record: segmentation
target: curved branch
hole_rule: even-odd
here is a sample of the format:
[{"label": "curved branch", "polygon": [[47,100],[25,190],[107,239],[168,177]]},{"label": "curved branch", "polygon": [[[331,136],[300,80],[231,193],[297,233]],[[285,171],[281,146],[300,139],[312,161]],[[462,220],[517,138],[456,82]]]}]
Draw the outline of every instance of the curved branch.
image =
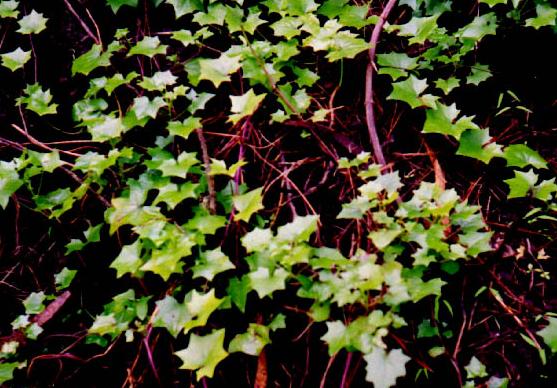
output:
[{"label": "curved branch", "polygon": [[370,40],[369,61],[366,72],[365,100],[366,122],[370,139],[377,162],[382,166],[386,165],[386,162],[378,135],[376,125],[373,104],[373,70],[375,62],[376,48],[382,29],[387,18],[394,7],[397,0],[389,0],[382,12],[377,23],[374,27]]}]

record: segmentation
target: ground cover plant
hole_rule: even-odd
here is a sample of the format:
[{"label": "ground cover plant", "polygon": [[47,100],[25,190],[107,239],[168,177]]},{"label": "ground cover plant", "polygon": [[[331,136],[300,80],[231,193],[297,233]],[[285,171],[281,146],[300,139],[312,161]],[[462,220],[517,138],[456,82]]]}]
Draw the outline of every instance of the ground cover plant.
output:
[{"label": "ground cover plant", "polygon": [[555,386],[557,343],[556,245],[557,227],[556,81],[557,7],[544,0],[352,0],[60,0],[56,1],[0,0],[0,285],[2,313],[0,320],[0,386],[253,386],[257,387],[398,386]]}]

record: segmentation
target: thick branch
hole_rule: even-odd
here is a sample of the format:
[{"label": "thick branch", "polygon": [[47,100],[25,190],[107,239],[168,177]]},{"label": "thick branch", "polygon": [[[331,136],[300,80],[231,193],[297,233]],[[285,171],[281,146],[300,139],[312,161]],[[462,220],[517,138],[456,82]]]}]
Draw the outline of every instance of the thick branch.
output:
[{"label": "thick branch", "polygon": [[376,125],[373,104],[373,70],[375,62],[376,48],[382,29],[387,18],[395,5],[397,0],[389,0],[382,12],[377,23],[374,27],[370,40],[369,61],[366,72],[365,100],[366,120],[370,139],[377,162],[383,166],[386,165],[386,162],[378,135]]}]

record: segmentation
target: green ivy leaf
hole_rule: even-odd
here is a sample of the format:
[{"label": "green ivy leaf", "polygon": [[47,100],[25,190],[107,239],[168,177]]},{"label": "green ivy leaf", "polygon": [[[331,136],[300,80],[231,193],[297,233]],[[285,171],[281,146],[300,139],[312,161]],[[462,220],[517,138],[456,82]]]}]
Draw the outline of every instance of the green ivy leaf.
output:
[{"label": "green ivy leaf", "polygon": [[414,109],[421,106],[434,107],[436,97],[430,94],[422,95],[422,94],[428,86],[426,79],[421,80],[412,75],[404,81],[393,83],[393,92],[386,98],[390,100],[397,100],[406,102]]},{"label": "green ivy leaf", "polygon": [[481,0],[478,2],[486,4],[491,8],[494,6],[498,4],[506,4],[508,0]]},{"label": "green ivy leaf", "polygon": [[137,84],[146,90],[151,91],[164,91],[167,87],[176,84],[177,77],[172,74],[168,69],[167,71],[157,72],[151,77],[144,77],[142,81]]},{"label": "green ivy leaf", "polygon": [[226,82],[230,80],[230,75],[238,70],[241,66],[239,56],[230,56],[226,53],[222,53],[219,58],[213,59],[199,59],[199,79],[211,81],[217,88],[222,82]]},{"label": "green ivy leaf", "polygon": [[182,138],[187,139],[193,131],[202,127],[201,119],[197,117],[191,116],[181,122],[177,121],[170,121],[167,126],[168,132],[169,130],[170,135],[184,137]]},{"label": "green ivy leaf", "polygon": [[494,142],[491,142],[492,138],[490,137],[488,129],[481,129],[478,128],[474,129],[469,129],[462,134],[460,140],[460,145],[456,153],[459,155],[470,157],[481,161],[487,164],[494,157],[501,157],[503,154],[501,146]]},{"label": "green ivy leaf", "polygon": [[13,194],[23,185],[24,181],[20,179],[19,175],[17,171],[17,167],[15,163],[11,162],[0,161],[0,206],[4,209],[7,207],[10,197]]},{"label": "green ivy leaf", "polygon": [[41,291],[42,292],[34,292],[28,295],[28,296],[23,302],[25,309],[25,314],[38,314],[42,312],[45,308],[44,302],[46,299],[45,293]]},{"label": "green ivy leaf", "polygon": [[327,332],[320,339],[328,344],[328,352],[330,356],[335,354],[342,349],[348,347],[350,344],[350,339],[347,333],[346,326],[340,321],[335,321],[331,322],[326,322],[327,328]]},{"label": "green ivy leaf", "polygon": [[117,278],[121,277],[127,273],[137,276],[139,270],[144,263],[141,257],[141,251],[142,247],[140,241],[136,240],[133,244],[123,246],[119,254],[114,261],[110,264],[110,268],[116,269],[117,273]]},{"label": "green ivy leaf", "polygon": [[225,175],[230,177],[234,177],[239,169],[243,166],[247,164],[243,159],[233,164],[229,167],[227,167],[225,161],[211,158],[210,171],[210,175]]},{"label": "green ivy leaf", "polygon": [[92,125],[87,127],[88,132],[91,134],[93,141],[100,141],[100,142],[108,140],[115,138],[119,138],[126,128],[123,123],[122,119],[119,117],[113,117],[109,115],[105,115],[101,120],[95,121]]},{"label": "green ivy leaf", "polygon": [[55,278],[56,290],[59,291],[68,288],[75,277],[77,273],[77,270],[71,270],[66,267],[64,267],[59,273],[55,274]]},{"label": "green ivy leaf", "polygon": [[142,40],[136,43],[136,45],[131,48],[128,54],[128,57],[134,55],[144,55],[152,58],[156,55],[161,54],[165,54],[168,46],[160,44],[160,40],[159,37],[153,37],[145,36]]},{"label": "green ivy leaf", "polygon": [[124,6],[137,7],[138,5],[138,0],[106,0],[107,5],[109,5],[113,12],[116,14],[120,7]]},{"label": "green ivy leaf", "polygon": [[547,163],[543,157],[536,151],[524,144],[515,144],[507,146],[505,149],[503,157],[505,158],[508,166],[517,167],[522,168],[528,166],[532,166],[536,168],[543,169],[547,168]]},{"label": "green ivy leaf", "polygon": [[492,74],[487,65],[476,64],[472,67],[469,75],[467,76],[466,81],[467,84],[471,84],[478,85],[482,82],[490,78]]},{"label": "green ivy leaf", "polygon": [[90,72],[99,67],[106,67],[111,65],[110,58],[112,54],[116,47],[112,47],[112,50],[103,51],[102,45],[94,44],[91,49],[74,60],[72,66],[72,75],[80,73],[86,75],[88,75]]},{"label": "green ivy leaf", "polygon": [[366,380],[373,383],[375,388],[388,388],[396,385],[397,378],[407,375],[405,365],[411,359],[403,353],[401,349],[395,349],[388,352],[379,347],[375,346],[372,352],[364,355],[364,359],[367,363],[366,368]]},{"label": "green ivy leaf", "polygon": [[474,356],[473,356],[470,361],[469,363],[465,368],[467,375],[467,379],[481,378],[489,376],[486,370],[486,366]]},{"label": "green ivy leaf", "polygon": [[13,374],[14,370],[18,368],[20,363],[16,362],[10,362],[12,363],[5,362],[1,361],[3,362],[0,362],[0,385],[1,385],[13,379]]},{"label": "green ivy leaf", "polygon": [[557,17],[557,9],[548,3],[542,3],[536,5],[536,17],[527,19],[526,24],[527,27],[532,27],[536,29],[547,26],[555,26]]},{"label": "green ivy leaf", "polygon": [[181,369],[197,370],[196,375],[198,380],[205,376],[210,378],[213,376],[215,367],[229,355],[223,348],[225,329],[214,330],[210,335],[200,336],[193,334],[191,335],[188,347],[175,353],[183,362]]},{"label": "green ivy leaf", "polygon": [[[0,1],[0,18],[17,18],[19,14],[19,12],[17,9],[19,5],[19,1],[13,0],[4,0]],[[0,381],[0,384],[2,384],[2,381]]]},{"label": "green ivy leaf", "polygon": [[454,89],[460,85],[460,79],[456,77],[451,77],[447,79],[439,79],[435,81],[435,85],[442,90],[445,95],[447,95]]},{"label": "green ivy leaf", "polygon": [[495,13],[489,13],[479,16],[475,17],[472,22],[457,31],[456,35],[462,40],[471,40],[475,42],[478,42],[486,36],[489,35],[495,35],[497,27],[497,18]]},{"label": "green ivy leaf", "polygon": [[298,18],[288,16],[284,16],[277,21],[271,25],[275,36],[279,37],[283,37],[287,39],[291,39],[296,36],[302,33],[300,28],[303,24],[301,20]]},{"label": "green ivy leaf", "polygon": [[237,212],[234,216],[234,220],[238,221],[242,220],[248,223],[250,218],[255,212],[264,208],[262,202],[262,188],[259,188],[240,195],[235,195],[233,198],[233,202],[235,209],[236,207]]},{"label": "green ivy leaf", "polygon": [[458,140],[463,132],[469,129],[480,129],[477,125],[472,122],[472,117],[464,116],[457,120],[456,119],[460,112],[456,107],[456,104],[454,104],[447,106],[437,101],[435,104],[435,108],[426,110],[426,119],[423,130],[424,133],[438,133],[452,136]]},{"label": "green ivy leaf", "polygon": [[269,336],[269,328],[259,324],[250,323],[247,332],[235,336],[231,341],[228,349],[230,353],[239,352],[254,356],[258,356],[265,346],[271,342]]},{"label": "green ivy leaf", "polygon": [[552,353],[557,353],[557,318],[553,317],[548,317],[546,318],[549,323],[547,326],[537,332],[538,335],[543,339],[545,344],[549,347]]},{"label": "green ivy leaf", "polygon": [[257,95],[253,92],[253,89],[250,90],[244,94],[240,96],[230,96],[230,98],[232,105],[231,109],[232,115],[230,115],[228,121],[236,124],[240,120],[245,117],[253,115],[265,97],[265,94]]},{"label": "green ivy leaf", "polygon": [[307,242],[312,234],[317,230],[317,226],[319,219],[319,215],[308,215],[306,216],[296,216],[293,221],[278,228],[277,233],[277,241],[292,243],[297,242]]},{"label": "green ivy leaf", "polygon": [[192,317],[186,305],[179,303],[176,299],[169,295],[166,295],[165,298],[156,302],[157,310],[153,320],[153,327],[162,327],[167,329],[172,336],[176,338],[183,329],[186,324],[191,321]]},{"label": "green ivy leaf", "polygon": [[399,36],[405,36],[410,37],[409,42],[411,44],[417,43],[422,44],[429,38],[431,34],[435,32],[438,28],[437,24],[437,20],[440,15],[435,15],[427,17],[414,17],[407,23],[396,27],[399,31]]},{"label": "green ivy leaf", "polygon": [[133,101],[133,105],[130,110],[134,114],[137,119],[141,120],[149,117],[155,119],[157,116],[158,112],[162,107],[166,106],[166,102],[164,101],[162,97],[158,96],[151,100],[145,96],[140,97],[136,97]]},{"label": "green ivy leaf", "polygon": [[198,0],[165,0],[166,4],[171,5],[174,9],[176,19],[177,19],[185,15],[190,14],[196,11],[203,11],[203,6],[202,1]]},{"label": "green ivy leaf", "polygon": [[241,279],[235,278],[230,279],[226,292],[230,297],[231,301],[238,307],[241,312],[245,312],[245,307],[248,293],[251,291],[251,286],[249,278],[247,276],[243,276]]},{"label": "green ivy leaf", "polygon": [[508,186],[510,190],[508,197],[509,199],[523,197],[527,196],[530,191],[535,185],[538,180],[538,176],[532,169],[526,172],[518,171],[514,171],[515,177],[513,178],[507,179],[504,181]]},{"label": "green ivy leaf", "polygon": [[30,60],[31,56],[31,51],[25,51],[18,47],[17,49],[11,52],[0,55],[2,59],[2,65],[7,68],[11,70],[12,72],[18,69],[23,68],[25,64]]},{"label": "green ivy leaf", "polygon": [[203,252],[192,268],[193,274],[193,279],[202,277],[210,281],[212,281],[216,275],[231,269],[236,268],[230,261],[227,255],[222,252],[221,248],[216,248],[214,250]]},{"label": "green ivy leaf", "polygon": [[44,17],[42,13],[37,13],[34,9],[30,13],[19,20],[18,23],[20,27],[17,31],[22,34],[37,34],[41,32],[46,29],[46,23],[48,19]]},{"label": "green ivy leaf", "polygon": [[195,152],[182,152],[175,161],[173,158],[163,161],[158,168],[163,174],[163,176],[174,176],[179,177],[185,179],[189,169],[199,163],[199,161],[196,157],[197,153]]},{"label": "green ivy leaf", "polygon": [[408,71],[415,69],[418,65],[418,57],[410,57],[404,53],[386,53],[382,54],[377,54],[377,63],[380,67],[378,73],[381,74],[386,74],[390,75],[393,80],[395,80],[401,77],[404,77],[408,75]]},{"label": "green ivy leaf", "polygon": [[43,91],[40,84],[36,83],[28,86],[24,90],[25,96],[17,98],[17,105],[25,105],[26,109],[30,110],[36,113],[41,116],[48,114],[53,114],[57,113],[58,104],[52,103],[52,96],[49,89]]},{"label": "green ivy leaf", "polygon": [[159,193],[153,202],[154,206],[162,202],[166,203],[169,209],[173,209],[182,202],[187,199],[193,198],[197,198],[198,194],[197,195],[196,190],[199,186],[199,184],[195,184],[191,182],[186,182],[180,185],[171,183],[165,185],[159,188]]},{"label": "green ivy leaf", "polygon": [[266,296],[271,296],[276,291],[285,289],[285,282],[288,276],[288,272],[282,268],[276,268],[272,273],[268,268],[260,267],[255,271],[248,274],[251,287],[257,292],[259,298],[263,298]]}]

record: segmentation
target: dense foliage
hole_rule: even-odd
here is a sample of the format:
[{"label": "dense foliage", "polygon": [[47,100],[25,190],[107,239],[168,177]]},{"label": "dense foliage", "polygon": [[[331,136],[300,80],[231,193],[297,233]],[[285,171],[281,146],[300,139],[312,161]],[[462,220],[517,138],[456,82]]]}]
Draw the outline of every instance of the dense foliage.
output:
[{"label": "dense foliage", "polygon": [[544,0],[409,0],[378,2],[339,0],[148,0],[64,1],[0,0],[0,207],[0,271],[4,312],[0,325],[0,383],[16,386],[168,386],[189,384],[250,386],[357,385],[369,382],[378,388],[408,383],[499,387],[532,383],[556,384],[553,354],[557,352],[557,299],[555,293],[556,194],[554,61],[543,71],[538,67],[557,42],[557,7]]}]

